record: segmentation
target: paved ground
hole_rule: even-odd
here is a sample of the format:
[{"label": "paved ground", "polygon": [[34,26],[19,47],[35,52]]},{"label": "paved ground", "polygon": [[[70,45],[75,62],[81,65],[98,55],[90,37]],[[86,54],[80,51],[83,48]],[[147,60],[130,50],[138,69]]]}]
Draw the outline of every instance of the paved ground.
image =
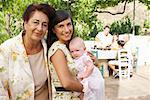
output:
[{"label": "paved ground", "polygon": [[149,66],[147,65],[148,66],[143,66],[139,67],[134,71],[133,76],[133,77],[128,80],[119,81],[119,79],[114,79],[113,77],[105,78],[105,95],[106,99],[104,100],[150,100],[150,64]]}]

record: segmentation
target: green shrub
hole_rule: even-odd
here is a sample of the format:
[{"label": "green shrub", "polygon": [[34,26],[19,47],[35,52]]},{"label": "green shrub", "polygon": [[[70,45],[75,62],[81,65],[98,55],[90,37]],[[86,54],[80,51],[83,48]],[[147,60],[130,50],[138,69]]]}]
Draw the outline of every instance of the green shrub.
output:
[{"label": "green shrub", "polygon": [[145,28],[149,29],[150,27],[150,20],[145,20],[144,23],[144,28]]},{"label": "green shrub", "polygon": [[5,41],[10,38],[7,34],[0,34],[0,44],[4,42]]},{"label": "green shrub", "polygon": [[135,35],[140,35],[141,27],[139,25],[135,25]]},{"label": "green shrub", "polygon": [[121,34],[128,33],[132,33],[132,24],[128,16],[126,16],[126,17],[122,19],[111,24],[111,29],[110,30],[112,34],[117,33]]}]

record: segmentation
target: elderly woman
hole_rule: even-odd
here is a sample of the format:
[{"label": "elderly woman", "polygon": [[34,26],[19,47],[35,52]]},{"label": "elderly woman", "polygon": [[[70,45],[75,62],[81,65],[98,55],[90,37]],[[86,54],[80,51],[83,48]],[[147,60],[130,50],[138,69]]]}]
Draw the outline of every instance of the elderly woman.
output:
[{"label": "elderly woman", "polygon": [[50,81],[49,72],[47,64],[47,46],[44,39],[45,34],[46,34],[51,27],[51,22],[55,15],[55,9],[49,5],[47,4],[32,4],[27,7],[27,8],[23,15],[23,21],[24,19],[23,28],[24,30],[17,36],[8,40],[2,44],[0,46],[0,100],[49,100],[51,99],[50,86]]}]

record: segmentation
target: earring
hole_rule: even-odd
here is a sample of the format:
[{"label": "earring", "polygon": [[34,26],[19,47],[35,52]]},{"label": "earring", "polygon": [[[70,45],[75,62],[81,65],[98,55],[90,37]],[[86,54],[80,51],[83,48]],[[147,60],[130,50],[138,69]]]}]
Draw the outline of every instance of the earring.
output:
[{"label": "earring", "polygon": [[44,38],[45,39],[47,39],[48,33],[48,29],[45,33]]}]

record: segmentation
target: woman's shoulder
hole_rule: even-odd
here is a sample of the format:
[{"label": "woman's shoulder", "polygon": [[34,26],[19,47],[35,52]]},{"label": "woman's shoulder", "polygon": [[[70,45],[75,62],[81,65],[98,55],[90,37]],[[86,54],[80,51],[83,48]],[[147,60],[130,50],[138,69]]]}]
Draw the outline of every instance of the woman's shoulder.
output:
[{"label": "woman's shoulder", "polygon": [[7,48],[5,49],[14,48],[14,46],[19,45],[17,44],[21,42],[18,41],[21,41],[20,37],[18,36],[11,38],[7,40],[0,45],[1,48]]},{"label": "woman's shoulder", "polygon": [[59,41],[55,41],[57,42],[54,42],[50,48],[50,49],[54,49],[57,48],[55,49],[61,48],[59,49],[64,48],[66,48],[66,45],[59,42]]},{"label": "woman's shoulder", "polygon": [[63,51],[67,49],[66,45],[61,43],[58,41],[57,41],[53,43],[49,49],[48,53],[50,57],[52,55],[59,49]]}]

